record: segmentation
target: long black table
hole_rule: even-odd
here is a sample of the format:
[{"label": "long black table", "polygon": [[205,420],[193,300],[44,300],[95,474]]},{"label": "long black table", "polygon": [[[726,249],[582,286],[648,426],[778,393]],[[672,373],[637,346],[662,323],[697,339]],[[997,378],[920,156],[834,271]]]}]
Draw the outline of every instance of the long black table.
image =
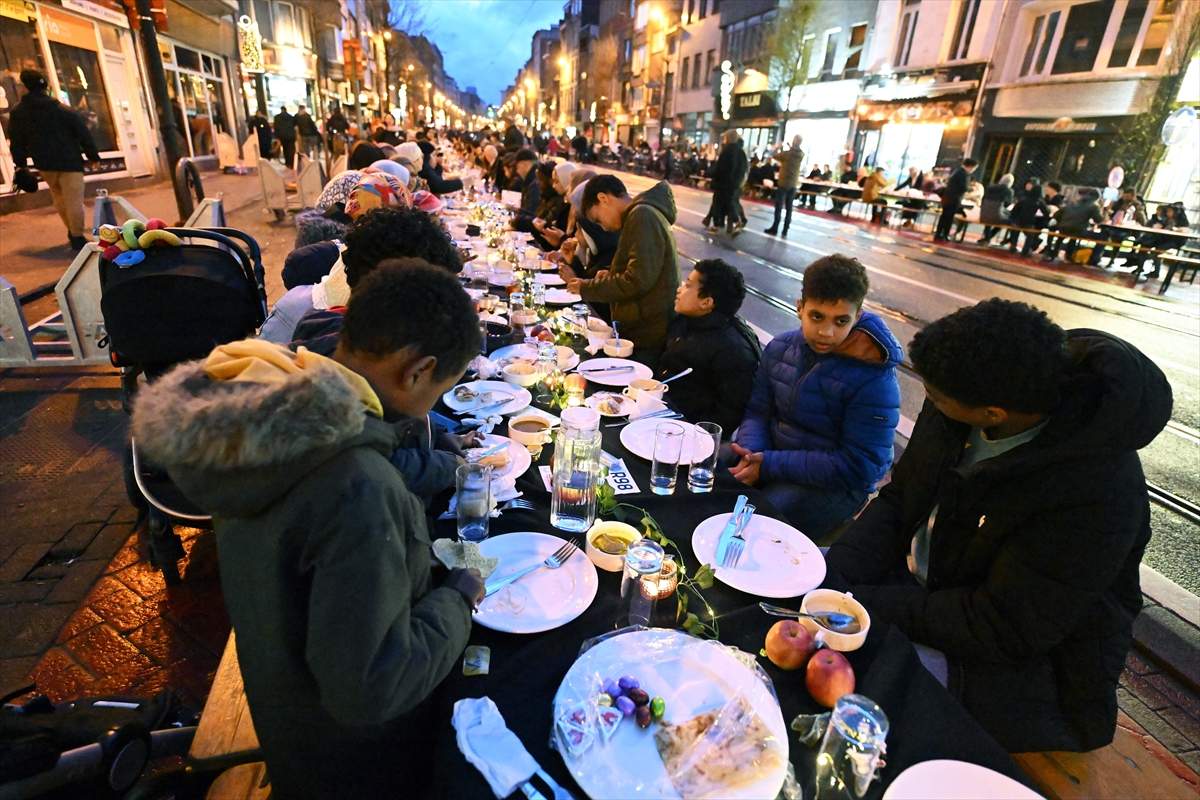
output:
[{"label": "long black table", "polygon": [[[457,800],[492,797],[486,781],[458,750],[450,716],[455,699],[488,696],[495,701],[508,725],[542,767],[580,800],[584,797],[560,757],[550,746],[554,695],[585,640],[612,630],[619,610],[620,574],[599,570],[599,591],[591,606],[581,616],[559,629],[532,635],[506,634],[475,626],[469,643],[491,647],[490,673],[486,676],[464,677],[460,665],[447,678],[438,697],[431,768],[434,797]],[[909,640],[894,626],[874,624],[862,649],[847,654],[857,674],[856,691],[876,701],[890,718],[885,767],[866,797],[878,798],[888,784],[908,766],[934,759],[957,759],[985,766],[1029,784],[1007,753],[921,665]],[[692,532],[705,518],[730,511],[739,493],[748,493],[762,515],[779,517],[761,493],[743,487],[726,474],[719,476],[712,494],[689,494],[682,474],[674,496],[661,497],[649,493],[649,463],[627,452],[619,441],[620,428],[601,428],[605,451],[623,458],[642,493],[617,497],[647,510],[682,551],[689,573],[698,568],[689,543]],[[716,582],[704,595],[718,615],[721,641],[757,654],[774,619],[759,611],[758,598]],[[549,498],[535,466],[549,462],[551,446],[545,447],[540,459],[516,483],[535,511],[508,511],[492,521],[491,536],[518,531],[538,531],[571,538],[549,525]],[[771,677],[787,724],[800,714],[824,711],[810,698],[804,686],[803,671],[782,671],[760,656],[759,661]],[[814,796],[813,775],[816,749],[803,746],[789,728],[790,758],[807,799]],[[454,521],[438,522],[434,535],[454,537]],[[800,597],[772,602],[798,609]],[[843,588],[837,576],[829,575],[823,586]]]}]

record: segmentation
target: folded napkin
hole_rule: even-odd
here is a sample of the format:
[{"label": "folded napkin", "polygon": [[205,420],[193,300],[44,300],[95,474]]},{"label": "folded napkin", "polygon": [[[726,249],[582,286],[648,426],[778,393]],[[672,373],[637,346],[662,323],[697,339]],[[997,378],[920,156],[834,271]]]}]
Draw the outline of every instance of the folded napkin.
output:
[{"label": "folded napkin", "polygon": [[469,762],[477,768],[487,781],[497,798],[505,798],[514,792],[519,785],[530,779],[539,767],[517,737],[507,727],[495,703],[488,697],[463,699],[455,702],[452,717],[458,747]]},{"label": "folded napkin", "polygon": [[632,421],[649,414],[661,411],[667,408],[666,404],[662,401],[653,397],[644,395],[634,402],[634,407],[628,415],[628,419]]},{"label": "folded napkin", "polygon": [[481,433],[486,435],[492,433],[495,427],[503,421],[503,417],[499,415],[493,415],[485,418],[467,417],[462,419],[459,423],[465,427],[477,429]]},{"label": "folded napkin", "polygon": [[501,372],[499,366],[484,356],[480,355],[475,357],[468,365],[468,369],[475,372],[480,380],[492,379]]}]

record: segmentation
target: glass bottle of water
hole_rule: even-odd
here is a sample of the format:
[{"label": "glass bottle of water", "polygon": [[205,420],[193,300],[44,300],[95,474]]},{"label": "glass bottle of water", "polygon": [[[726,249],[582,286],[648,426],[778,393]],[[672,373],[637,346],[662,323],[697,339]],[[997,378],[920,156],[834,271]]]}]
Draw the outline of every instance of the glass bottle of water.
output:
[{"label": "glass bottle of water", "polygon": [[600,471],[601,436],[598,430],[577,430],[563,427],[556,432],[552,473],[551,524],[558,529],[575,533],[587,531],[596,520],[597,487]]}]

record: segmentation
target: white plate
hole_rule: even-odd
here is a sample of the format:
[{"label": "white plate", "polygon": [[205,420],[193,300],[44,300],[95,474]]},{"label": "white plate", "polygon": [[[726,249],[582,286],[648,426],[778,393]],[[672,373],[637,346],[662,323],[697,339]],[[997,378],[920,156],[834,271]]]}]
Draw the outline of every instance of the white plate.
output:
[{"label": "white plate", "polygon": [[[650,695],[664,697],[666,722],[679,725],[697,715],[719,708],[739,694],[743,696],[782,746],[779,767],[755,781],[712,796],[724,799],[774,798],[782,785],[787,768],[788,734],[778,702],[759,678],[722,646],[677,632],[654,629],[627,633],[602,641],[580,656],[564,678],[555,699],[555,720],[559,714],[559,704],[572,700],[572,687],[585,686],[596,675],[606,677],[635,676]],[[595,800],[678,797],[657,750],[653,734],[657,725],[643,731],[630,719],[624,719],[608,742],[598,741],[578,756],[563,754],[564,761],[586,796]],[[654,640],[656,653],[647,654],[645,643]]]},{"label": "white plate", "polygon": [[508,321],[505,317],[492,313],[482,313],[479,315],[480,321],[488,322],[489,321],[507,325]]},{"label": "white plate", "polygon": [[691,539],[693,551],[700,563],[714,565],[717,579],[735,589],[763,597],[789,598],[804,594],[820,585],[826,575],[826,563],[817,545],[796,529],[782,521],[756,514],[743,533],[747,545],[736,568],[718,566],[716,560],[716,544],[731,513],[724,513],[705,519],[694,531]]},{"label": "white plate", "polygon": [[[613,392],[599,392],[590,396],[585,399],[585,405],[598,411],[602,416],[609,417],[623,417],[628,415],[636,407],[636,403],[629,398],[619,393]],[[600,408],[600,401],[605,397],[610,397],[618,403],[618,409],[617,413],[607,413]]]},{"label": "white plate", "polygon": [[[521,343],[498,348],[487,357],[494,362],[498,362],[503,359],[521,359],[536,363],[538,356],[536,350],[533,346]],[[570,348],[563,346],[557,346],[558,365],[561,370],[570,370],[580,363],[579,355]]]},{"label": "white plate", "polygon": [[[478,393],[493,392],[498,396],[502,393],[512,397],[505,405],[488,412],[493,415],[506,415],[519,410],[531,402],[532,396],[528,390],[503,381],[493,380],[478,380],[458,384],[468,386]],[[457,386],[443,394],[442,398],[447,407],[456,413],[469,413],[479,405],[478,397],[466,403],[454,397],[454,390]]]},{"label": "white plate", "polygon": [[[553,629],[572,621],[589,607],[597,592],[598,579],[595,567],[582,550],[577,550],[562,567],[552,570],[545,568],[537,570],[484,599],[474,617],[476,623],[495,630],[513,633],[534,633]],[[495,535],[480,543],[480,550],[485,557],[500,558],[500,563],[489,579],[501,578],[544,560],[560,548],[566,541],[555,536],[534,532],[517,532]]]},{"label": "white plate", "polygon": [[633,421],[621,429],[620,438],[622,445],[633,454],[649,461],[653,459],[656,425],[663,423],[672,423],[684,427],[686,441],[681,450],[680,464],[686,466],[694,461],[703,459],[712,454],[713,448],[712,437],[698,430],[692,424],[680,419],[645,418]]},{"label": "white plate", "polygon": [[546,303],[556,305],[569,305],[581,302],[582,300],[581,296],[560,288],[551,288],[547,290],[545,298]]},{"label": "white plate", "polygon": [[1040,800],[1040,795],[1007,776],[976,764],[954,760],[931,760],[911,766],[894,779],[883,794],[883,800],[1015,800]]},{"label": "white plate", "polygon": [[535,282],[547,286],[560,286],[565,285],[566,281],[558,274],[551,272],[545,272],[534,276]]},{"label": "white plate", "polygon": [[507,443],[508,464],[500,471],[493,470],[493,478],[519,477],[528,469],[532,462],[530,453],[526,447],[506,437],[493,434],[483,436],[483,445],[477,450],[484,451],[497,446],[501,443]]},{"label": "white plate", "polygon": [[[624,387],[634,380],[639,379],[649,379],[653,377],[653,373],[650,368],[638,362],[622,358],[599,357],[588,359],[581,364],[578,372],[587,380],[597,384],[618,387]],[[625,366],[632,365],[632,370],[605,372],[591,370],[614,366]]]}]

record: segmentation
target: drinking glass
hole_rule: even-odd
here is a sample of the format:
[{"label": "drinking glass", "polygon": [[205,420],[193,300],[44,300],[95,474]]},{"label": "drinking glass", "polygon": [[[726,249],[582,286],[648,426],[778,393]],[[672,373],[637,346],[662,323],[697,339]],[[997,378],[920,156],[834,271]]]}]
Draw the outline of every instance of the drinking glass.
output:
[{"label": "drinking glass", "polygon": [[655,429],[655,438],[650,480],[652,492],[659,495],[670,495],[674,493],[683,444],[686,438],[684,427],[676,423],[664,422],[657,425]]},{"label": "drinking glass", "polygon": [[816,760],[816,800],[856,800],[863,797],[883,764],[882,757],[886,751],[885,741],[889,728],[889,722],[885,714],[875,702],[864,696],[856,694],[845,694],[836,702]]},{"label": "drinking glass", "polygon": [[590,307],[585,303],[579,303],[572,306],[572,310],[575,318],[581,327],[584,335],[586,336],[589,329],[589,320],[591,312]]},{"label": "drinking glass", "polygon": [[656,601],[660,590],[659,586],[665,552],[661,546],[649,539],[641,539],[629,546],[626,552],[621,589],[621,613],[616,622],[617,628],[635,625],[647,625],[652,618]]},{"label": "drinking glass", "polygon": [[555,432],[555,446],[552,470],[551,524],[558,529],[576,533],[587,531],[595,521],[597,498],[597,487],[600,475],[601,436],[598,430],[568,429],[564,427]]},{"label": "drinking glass", "polygon": [[[718,454],[723,431],[720,425],[712,422],[700,422],[694,426],[691,445],[691,461],[688,472],[688,490],[694,493],[704,493],[712,491]],[[704,450],[711,439],[712,452],[702,458],[698,457]]]},{"label": "drinking glass", "polygon": [[478,464],[463,464],[456,469],[456,507],[458,536],[461,541],[479,542],[488,538],[491,507],[491,483],[492,467]]}]

